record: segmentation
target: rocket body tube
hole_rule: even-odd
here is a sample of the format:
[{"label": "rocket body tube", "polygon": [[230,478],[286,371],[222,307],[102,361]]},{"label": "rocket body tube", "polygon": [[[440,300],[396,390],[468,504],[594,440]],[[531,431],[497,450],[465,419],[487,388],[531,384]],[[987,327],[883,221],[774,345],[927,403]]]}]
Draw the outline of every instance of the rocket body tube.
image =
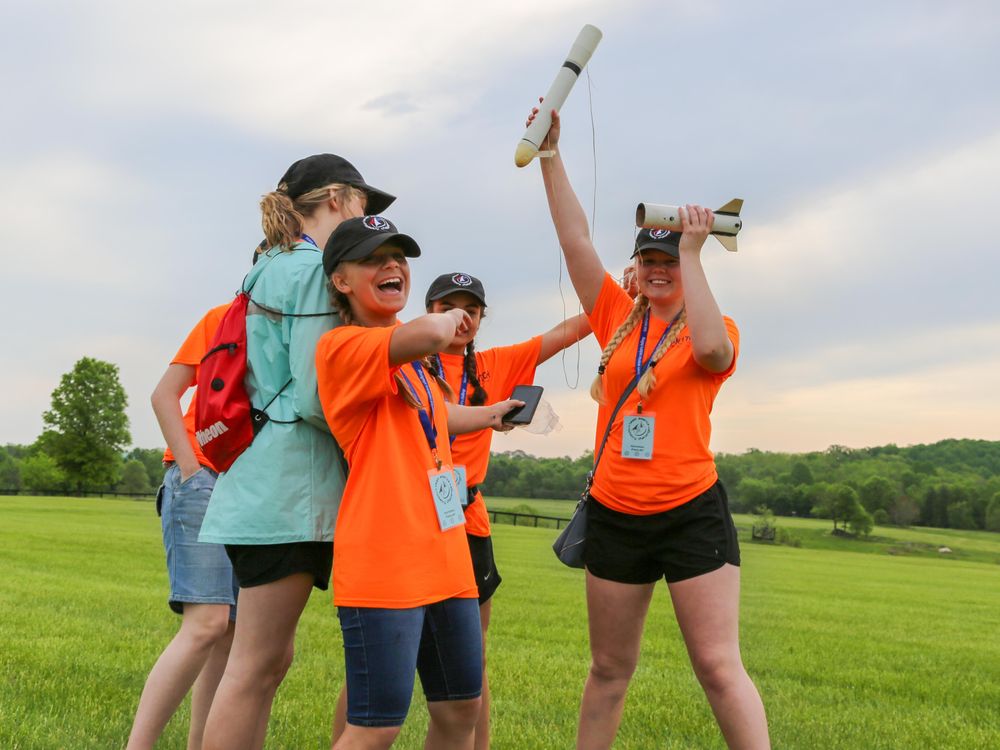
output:
[{"label": "rocket body tube", "polygon": [[[741,212],[743,199],[733,199],[715,211],[712,233],[730,251],[737,251],[736,236],[742,228]],[[651,229],[668,229],[681,232],[680,208],[676,206],[646,203],[640,203],[636,210],[636,227]]]},{"label": "rocket body tube", "polygon": [[551,113],[553,109],[558,112],[575,84],[581,71],[585,67],[602,37],[602,31],[589,24],[583,27],[573,44],[566,59],[540,105],[538,114],[526,131],[516,150],[514,163],[519,167],[524,167],[534,158],[551,125]]}]

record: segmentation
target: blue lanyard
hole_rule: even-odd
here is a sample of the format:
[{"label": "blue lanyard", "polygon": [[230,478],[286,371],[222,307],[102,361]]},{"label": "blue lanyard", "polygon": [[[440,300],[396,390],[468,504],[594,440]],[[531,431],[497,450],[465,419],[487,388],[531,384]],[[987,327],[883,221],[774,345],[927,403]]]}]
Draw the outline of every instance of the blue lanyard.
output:
[{"label": "blue lanyard", "polygon": [[[468,375],[464,368],[463,368],[458,399],[459,405],[465,405],[468,385]],[[442,379],[445,379],[445,372],[440,354],[435,355],[438,367],[438,370]]]},{"label": "blue lanyard", "polygon": [[[434,420],[434,403],[433,396],[421,364],[415,361],[411,363],[419,378],[427,395],[429,411],[422,407],[418,408],[419,419],[433,457],[439,468],[441,463],[437,456],[436,442],[437,430]],[[420,403],[420,399],[412,383],[401,368],[400,373],[413,396]]]},{"label": "blue lanyard", "polygon": [[319,249],[317,242],[307,234],[303,232],[300,236],[306,242],[310,244]]},{"label": "blue lanyard", "polygon": [[637,350],[635,364],[635,373],[637,378],[640,377],[649,366],[656,349],[662,344],[674,322],[669,323],[653,350],[648,359],[643,364],[643,359],[649,326],[650,316],[650,310],[647,309],[643,318]]},{"label": "blue lanyard", "polygon": [[[463,367],[462,378],[458,398],[459,405],[465,405],[468,385],[468,375]],[[439,372],[441,378],[446,380],[444,366],[440,354],[435,354]],[[452,445],[457,437],[457,435],[449,435],[449,444]]]}]

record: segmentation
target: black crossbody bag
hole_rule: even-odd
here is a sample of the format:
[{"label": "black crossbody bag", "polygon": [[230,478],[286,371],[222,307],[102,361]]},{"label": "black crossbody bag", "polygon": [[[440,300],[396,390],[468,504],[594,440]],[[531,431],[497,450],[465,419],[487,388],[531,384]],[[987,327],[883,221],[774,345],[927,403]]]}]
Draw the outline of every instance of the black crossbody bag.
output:
[{"label": "black crossbody bag", "polygon": [[608,437],[616,417],[628,397],[637,385],[641,375],[636,375],[625,389],[610,417],[596,457],[593,469],[588,474],[585,487],[569,523],[558,536],[553,544],[553,550],[561,563],[574,568],[584,568],[584,551],[586,540],[587,516],[587,506],[590,489]]}]

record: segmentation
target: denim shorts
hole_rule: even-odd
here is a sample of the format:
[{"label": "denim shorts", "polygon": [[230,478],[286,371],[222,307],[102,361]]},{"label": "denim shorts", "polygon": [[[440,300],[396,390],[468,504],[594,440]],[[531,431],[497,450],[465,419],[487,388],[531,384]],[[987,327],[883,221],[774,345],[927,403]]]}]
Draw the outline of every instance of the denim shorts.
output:
[{"label": "denim shorts", "polygon": [[238,584],[223,544],[198,543],[198,537],[217,474],[204,466],[184,482],[180,482],[180,468],[174,463],[167,468],[158,500],[162,502],[162,529],[170,586],[169,606],[175,612],[182,613],[184,603],[230,604],[230,620],[235,619]]},{"label": "denim shorts", "polygon": [[402,726],[411,701],[415,672],[419,674],[427,702],[473,699],[480,696],[482,687],[482,639],[477,598],[454,598],[421,607],[406,609],[339,607],[338,612],[344,640],[348,704],[347,719],[350,724],[367,727]]}]

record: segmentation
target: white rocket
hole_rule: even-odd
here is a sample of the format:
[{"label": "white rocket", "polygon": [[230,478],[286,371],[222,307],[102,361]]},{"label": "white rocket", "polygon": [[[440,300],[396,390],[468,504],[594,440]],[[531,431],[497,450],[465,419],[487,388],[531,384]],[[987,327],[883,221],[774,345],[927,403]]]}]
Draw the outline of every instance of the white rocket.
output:
[{"label": "white rocket", "polygon": [[519,167],[524,167],[532,161],[551,126],[551,110],[559,111],[594,51],[602,38],[602,31],[589,24],[583,27],[573,44],[564,62],[539,107],[539,111],[533,122],[527,129],[515,152],[515,164]]},{"label": "white rocket", "polygon": [[[728,251],[737,252],[736,236],[742,227],[740,213],[744,200],[736,198],[714,211],[715,216],[711,232]],[[636,227],[651,229],[670,229],[676,231],[681,231],[679,207],[667,205],[640,203],[636,211]]]}]

